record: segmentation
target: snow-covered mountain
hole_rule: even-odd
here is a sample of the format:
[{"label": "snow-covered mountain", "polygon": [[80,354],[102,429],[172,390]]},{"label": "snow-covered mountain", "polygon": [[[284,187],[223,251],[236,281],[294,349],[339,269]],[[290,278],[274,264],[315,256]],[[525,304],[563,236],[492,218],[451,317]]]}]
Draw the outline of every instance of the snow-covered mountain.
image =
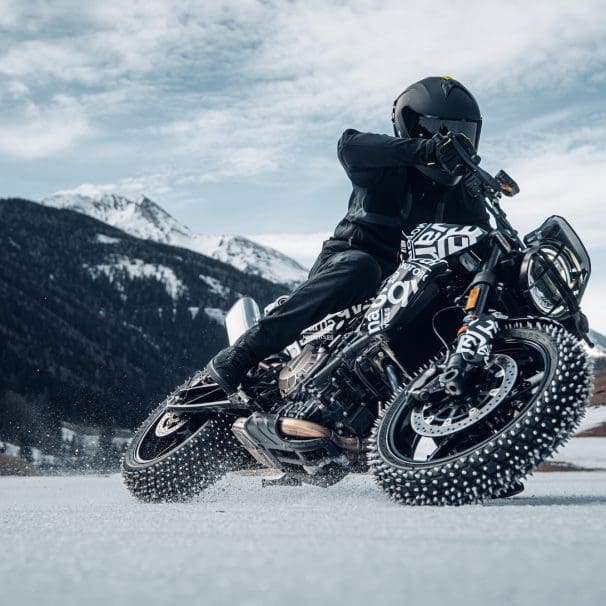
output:
[{"label": "snow-covered mountain", "polygon": [[307,277],[307,270],[293,259],[274,249],[256,243],[242,236],[225,234],[221,235],[210,235],[196,234],[180,223],[151,199],[143,196],[134,201],[122,196],[88,188],[84,190],[59,192],[42,200],[42,204],[51,207],[73,210],[93,217],[136,237],[189,249],[229,264],[244,272],[263,277],[274,283],[285,284],[292,287],[301,282]]},{"label": "snow-covered mountain", "polygon": [[108,224],[78,212],[68,212],[21,199],[0,199],[0,298],[3,307],[0,316],[0,403],[18,424],[0,423],[0,437],[19,440],[24,430],[19,421],[23,406],[32,411],[36,423],[26,425],[28,437],[44,443],[57,418],[71,422],[101,424],[108,421],[122,427],[133,427],[161,397],[191,373],[205,366],[207,360],[227,343],[224,322],[225,313],[241,295],[252,297],[263,307],[285,292],[284,287],[190,250],[135,237]]}]

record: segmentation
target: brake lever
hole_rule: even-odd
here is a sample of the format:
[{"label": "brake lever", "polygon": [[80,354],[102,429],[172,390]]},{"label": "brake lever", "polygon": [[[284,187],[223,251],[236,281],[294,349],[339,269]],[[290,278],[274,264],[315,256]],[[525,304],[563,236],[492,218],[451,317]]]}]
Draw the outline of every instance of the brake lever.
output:
[{"label": "brake lever", "polygon": [[461,145],[452,132],[449,132],[447,136],[450,137],[455,149],[464,163],[475,173],[476,173],[485,184],[497,191],[500,191],[500,186],[497,180],[492,177],[488,172],[480,168],[479,164],[482,158],[477,154],[470,156],[462,145]]}]

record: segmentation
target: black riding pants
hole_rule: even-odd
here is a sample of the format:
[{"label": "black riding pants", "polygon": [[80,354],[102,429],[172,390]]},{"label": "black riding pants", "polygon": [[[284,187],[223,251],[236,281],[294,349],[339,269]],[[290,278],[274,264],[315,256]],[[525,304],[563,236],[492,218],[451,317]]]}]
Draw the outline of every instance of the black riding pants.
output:
[{"label": "black riding pants", "polygon": [[319,321],[328,314],[336,312],[355,304],[363,302],[375,295],[381,282],[385,269],[374,256],[361,250],[349,248],[346,242],[330,240],[325,243],[322,251],[311,270],[307,281],[296,288],[285,302],[259,321],[258,325],[244,335],[244,341],[260,359],[279,351],[294,341],[305,328]]}]

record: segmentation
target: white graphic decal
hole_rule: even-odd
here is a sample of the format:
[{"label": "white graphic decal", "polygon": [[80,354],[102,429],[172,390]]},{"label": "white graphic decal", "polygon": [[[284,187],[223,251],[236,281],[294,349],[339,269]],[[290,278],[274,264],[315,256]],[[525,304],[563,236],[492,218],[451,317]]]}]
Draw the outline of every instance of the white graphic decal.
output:
[{"label": "white graphic decal", "polygon": [[411,232],[407,239],[405,247],[406,253],[409,259],[419,260],[424,259],[440,259],[457,253],[476,244],[487,233],[477,226],[441,224],[421,224]]},{"label": "white graphic decal", "polygon": [[320,321],[304,330],[298,342],[302,346],[310,342],[321,339],[324,340],[332,340],[337,333],[348,321],[366,311],[371,306],[369,302],[353,305],[348,308],[327,316]]},{"label": "white graphic decal", "polygon": [[372,303],[366,315],[368,332],[372,334],[387,328],[399,309],[407,307],[412,299],[421,289],[424,283],[430,276],[437,266],[445,264],[445,261],[437,261],[418,260],[413,262],[403,262],[398,269],[389,279]]},{"label": "white graphic decal", "polygon": [[456,350],[456,353],[460,353],[465,360],[471,363],[487,362],[491,351],[491,343],[498,330],[498,323],[488,315],[483,315],[473,320],[469,323],[468,328],[459,338]]}]

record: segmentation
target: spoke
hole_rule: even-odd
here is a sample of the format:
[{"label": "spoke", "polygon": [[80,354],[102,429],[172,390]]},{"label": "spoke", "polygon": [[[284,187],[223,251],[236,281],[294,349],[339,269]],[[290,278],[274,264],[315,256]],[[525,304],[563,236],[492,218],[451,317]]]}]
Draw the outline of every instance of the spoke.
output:
[{"label": "spoke", "polygon": [[458,434],[452,434],[445,438],[439,443],[434,451],[428,456],[427,460],[430,461],[435,460],[436,456],[444,454],[444,448],[454,442],[454,437]]},{"label": "spoke", "polygon": [[162,440],[158,439],[154,445],[153,443],[151,448],[152,454],[152,458],[158,458],[162,456],[168,452],[174,447],[176,443],[173,437],[169,442],[168,446],[162,447]]},{"label": "spoke", "polygon": [[521,387],[515,391],[512,391],[510,395],[506,400],[507,402],[513,399],[514,399],[518,398],[520,394],[523,394],[528,391],[534,389],[534,386],[530,385],[529,385],[525,387]]}]

